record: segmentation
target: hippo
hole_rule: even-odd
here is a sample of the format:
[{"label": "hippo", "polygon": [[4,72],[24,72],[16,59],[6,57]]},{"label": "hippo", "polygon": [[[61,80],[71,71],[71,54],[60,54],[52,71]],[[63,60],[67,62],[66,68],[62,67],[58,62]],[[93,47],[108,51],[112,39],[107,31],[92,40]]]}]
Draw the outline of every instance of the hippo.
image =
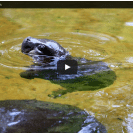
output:
[{"label": "hippo", "polygon": [[60,56],[69,54],[68,51],[65,50],[60,44],[53,40],[47,39],[38,39],[28,36],[30,37],[25,38],[22,44],[22,45],[21,49],[22,53],[28,54],[27,53],[29,54],[40,55],[55,56],[60,57]]},{"label": "hippo", "polygon": [[21,52],[28,55],[32,57],[34,61],[34,63],[40,63],[44,65],[47,65],[51,63],[51,62],[55,64],[53,65],[56,65],[58,60],[61,59],[66,59],[67,56],[70,56],[69,52],[64,49],[60,44],[53,40],[47,39],[38,39],[28,36],[30,37],[25,38],[22,44],[21,48]]},{"label": "hippo", "polygon": [[[60,44],[53,40],[47,39],[38,39],[28,36],[30,37],[25,38],[23,42],[22,43],[21,49],[22,53],[27,54],[27,55],[32,57],[33,58],[33,62],[34,64],[28,67],[29,73],[31,74],[32,72],[30,71],[33,71],[33,76],[34,75],[39,75],[37,74],[36,74],[38,70],[40,71],[41,69],[41,74],[43,73],[42,70],[44,70],[44,74],[43,75],[45,79],[50,79],[53,74],[52,79],[59,79],[63,80],[70,79],[74,79],[77,77],[79,77],[87,75],[94,74],[101,71],[110,71],[110,69],[107,64],[101,61],[96,61],[88,60],[84,58],[76,57],[72,57],[69,53],[69,52],[64,49]],[[78,67],[77,74],[74,74],[70,76],[66,75],[58,75],[57,68],[57,62],[60,60],[76,60],[78,65]],[[55,70],[53,71],[47,71],[49,70]],[[26,76],[28,72],[26,70]],[[32,70],[36,70],[34,71]]]}]

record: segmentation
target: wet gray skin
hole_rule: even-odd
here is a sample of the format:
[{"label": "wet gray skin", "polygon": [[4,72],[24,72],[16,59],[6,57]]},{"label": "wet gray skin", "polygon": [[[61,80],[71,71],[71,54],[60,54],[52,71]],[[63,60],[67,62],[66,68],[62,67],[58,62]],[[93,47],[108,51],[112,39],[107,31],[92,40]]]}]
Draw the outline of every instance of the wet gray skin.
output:
[{"label": "wet gray skin", "polygon": [[60,56],[68,54],[68,52],[59,44],[55,41],[54,40],[44,39],[38,39],[28,36],[30,37],[25,38],[22,44],[21,51],[26,54],[40,55],[55,56],[60,57]]},{"label": "wet gray skin", "polygon": [[70,56],[68,51],[67,51],[59,44],[55,41],[54,40],[44,39],[38,39],[28,36],[30,37],[25,38],[22,44],[22,45],[21,49],[22,53],[26,54],[32,57],[34,61],[34,63],[43,65],[44,66],[48,65],[52,62],[54,63],[51,65],[56,65],[58,60],[62,58],[63,59],[64,59],[68,56]]},{"label": "wet gray skin", "polygon": [[[32,72],[30,71],[30,75],[32,73],[32,77],[34,74],[39,77],[37,72],[38,70],[42,70],[43,69],[44,71],[40,73],[45,73],[42,75],[45,75],[44,79],[51,79],[51,74],[52,76],[53,74],[52,79],[59,79],[63,80],[70,79],[74,79],[74,78],[86,75],[95,74],[95,72],[106,71],[110,70],[110,69],[106,63],[99,61],[94,61],[88,60],[84,58],[72,57],[69,53],[69,52],[64,49],[60,44],[53,40],[45,39],[37,39],[32,37],[29,37],[25,38],[22,44],[21,50],[23,53],[28,55],[32,57],[34,61],[34,65],[30,66],[30,70],[34,69],[36,71]],[[78,63],[78,70],[77,74],[73,74],[69,76],[67,75],[58,75],[57,70],[56,72],[57,66],[57,61],[60,60],[76,60]],[[50,69],[55,71],[50,72],[46,70],[51,70]],[[28,73],[26,70],[26,75]],[[23,74],[24,76],[25,74],[25,73]]]}]

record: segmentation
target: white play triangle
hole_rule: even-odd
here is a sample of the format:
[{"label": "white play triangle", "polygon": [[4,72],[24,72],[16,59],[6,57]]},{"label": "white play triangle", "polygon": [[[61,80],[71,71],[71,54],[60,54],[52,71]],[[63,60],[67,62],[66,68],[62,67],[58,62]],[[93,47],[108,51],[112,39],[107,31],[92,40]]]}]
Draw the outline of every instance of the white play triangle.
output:
[{"label": "white play triangle", "polygon": [[72,68],[71,67],[65,64],[65,70],[70,69],[68,68]]}]

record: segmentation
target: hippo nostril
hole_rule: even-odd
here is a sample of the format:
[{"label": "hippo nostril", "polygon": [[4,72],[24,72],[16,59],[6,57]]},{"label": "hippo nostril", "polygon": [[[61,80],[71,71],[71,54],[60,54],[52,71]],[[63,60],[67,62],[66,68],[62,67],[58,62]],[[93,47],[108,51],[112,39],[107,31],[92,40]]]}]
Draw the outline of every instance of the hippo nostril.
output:
[{"label": "hippo nostril", "polygon": [[31,48],[30,46],[25,46],[26,49]]}]

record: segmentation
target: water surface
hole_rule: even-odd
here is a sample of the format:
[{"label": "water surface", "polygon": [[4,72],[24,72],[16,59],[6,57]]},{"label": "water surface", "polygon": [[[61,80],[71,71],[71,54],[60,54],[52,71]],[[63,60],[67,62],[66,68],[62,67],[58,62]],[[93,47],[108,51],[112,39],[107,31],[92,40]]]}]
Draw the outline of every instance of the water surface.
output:
[{"label": "water surface", "polygon": [[[84,109],[100,121],[104,125],[105,125],[109,133],[133,133],[133,128],[132,124],[133,122],[132,112],[133,106],[133,90],[133,68],[133,46],[133,28],[132,24],[133,20],[133,9],[5,9],[1,9],[0,12],[0,75],[0,100],[15,99],[34,99],[38,100],[72,105]],[[62,85],[56,84],[44,79],[39,78],[29,79],[23,78],[19,75],[26,70],[28,65],[29,66],[33,64],[32,58],[21,53],[21,44],[23,39],[28,36],[39,38],[45,38],[54,40],[61,44],[72,56],[84,58],[89,60],[106,62],[115,73],[117,78],[112,85],[93,91],[77,91],[69,93],[57,98],[56,99],[48,96],[53,91],[60,89],[66,89]]]}]

